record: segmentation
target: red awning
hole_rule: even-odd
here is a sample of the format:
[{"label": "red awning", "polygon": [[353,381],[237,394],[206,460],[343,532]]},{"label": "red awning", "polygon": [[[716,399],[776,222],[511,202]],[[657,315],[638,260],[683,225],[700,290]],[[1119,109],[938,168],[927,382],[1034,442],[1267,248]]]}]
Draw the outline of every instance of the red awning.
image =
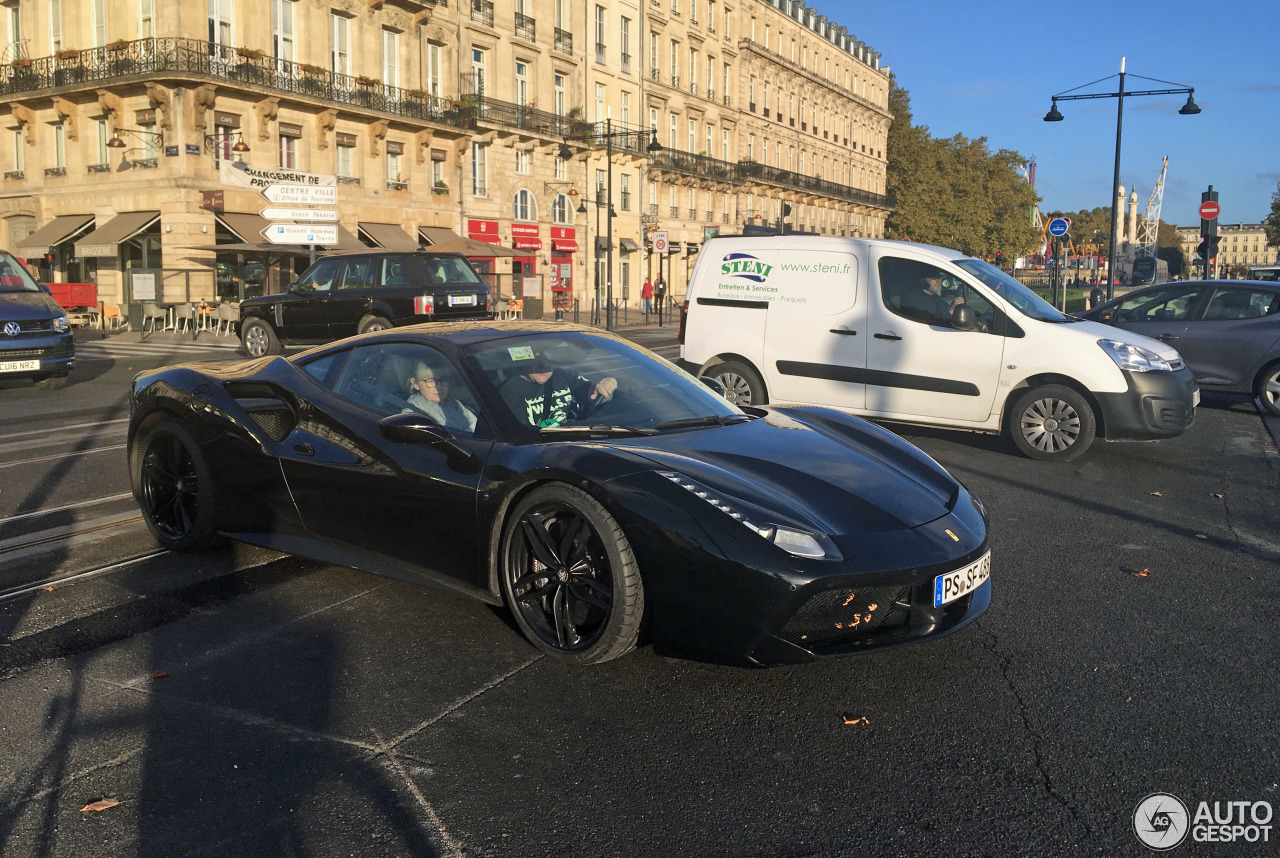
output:
[{"label": "red awning", "polygon": [[565,239],[552,239],[552,244],[553,250],[565,252],[577,252],[578,248],[576,241]]},{"label": "red awning", "polygon": [[528,238],[517,235],[512,237],[512,245],[516,248],[520,249],[539,250],[542,248],[542,242],[537,238]]},{"label": "red awning", "polygon": [[477,233],[469,233],[469,237],[473,240],[491,244],[499,244],[500,240],[499,236],[493,234]]}]

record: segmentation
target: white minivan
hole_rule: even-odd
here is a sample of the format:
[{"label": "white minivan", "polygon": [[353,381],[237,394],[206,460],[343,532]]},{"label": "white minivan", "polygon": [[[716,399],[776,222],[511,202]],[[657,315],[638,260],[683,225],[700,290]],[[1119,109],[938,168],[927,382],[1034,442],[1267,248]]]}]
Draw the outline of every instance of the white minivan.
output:
[{"label": "white minivan", "polygon": [[1032,458],[1065,462],[1082,454],[1095,438],[1145,440],[1174,437],[1191,425],[1200,390],[1176,350],[1160,341],[1062,314],[1002,270],[954,250],[899,241],[790,235],[713,238],[704,245],[691,276],[680,324],[681,365],[695,375],[715,377],[737,404],[819,404],[878,419],[1008,434],[1019,451]]}]

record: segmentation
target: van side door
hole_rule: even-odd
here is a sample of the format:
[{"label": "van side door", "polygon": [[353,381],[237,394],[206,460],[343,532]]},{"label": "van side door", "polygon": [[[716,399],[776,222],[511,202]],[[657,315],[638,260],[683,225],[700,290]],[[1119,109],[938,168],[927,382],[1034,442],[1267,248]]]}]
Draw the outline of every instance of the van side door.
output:
[{"label": "van side door", "polygon": [[859,258],[849,251],[783,249],[779,254],[768,283],[778,290],[771,294],[765,329],[765,359],[761,367],[773,402],[815,403],[853,410],[862,409],[865,403],[866,337],[866,299],[859,287],[862,280]]},{"label": "van side door", "polygon": [[[878,249],[872,267],[868,306],[867,377],[866,410],[879,416],[919,417],[952,424],[980,423],[990,418],[1000,377],[1005,341],[996,321],[1004,318],[990,298],[951,270],[923,257],[899,255]],[[978,314],[978,330],[959,330],[950,322],[951,307],[963,300]],[[943,284],[959,284],[944,296]]]}]

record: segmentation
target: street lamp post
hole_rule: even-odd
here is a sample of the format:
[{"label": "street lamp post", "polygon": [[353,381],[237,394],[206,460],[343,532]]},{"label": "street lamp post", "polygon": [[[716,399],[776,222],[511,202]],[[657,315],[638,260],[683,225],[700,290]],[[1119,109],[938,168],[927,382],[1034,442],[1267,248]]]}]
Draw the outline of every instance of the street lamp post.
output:
[{"label": "street lamp post", "polygon": [[[1044,118],[1046,122],[1062,121],[1064,117],[1057,109],[1057,101],[1081,100],[1103,98],[1118,98],[1115,157],[1111,197],[1111,231],[1110,235],[1107,274],[1107,300],[1114,297],[1113,282],[1116,263],[1116,235],[1119,204],[1117,198],[1119,192],[1122,121],[1124,97],[1187,93],[1188,100],[1178,112],[1182,115],[1194,115],[1202,112],[1193,99],[1194,87],[1174,85],[1168,89],[1133,91],[1125,92],[1125,58],[1122,56],[1118,91],[1111,93],[1068,94],[1098,81],[1068,90],[1053,96],[1051,108]],[[1140,79],[1163,83],[1171,82],[1134,75]]]},{"label": "street lamp post", "polygon": [[[610,117],[605,122],[605,132],[593,131],[587,134],[564,138],[558,154],[561,159],[567,161],[572,158],[574,152],[567,146],[569,139],[593,142],[605,139],[607,164],[606,197],[608,208],[606,231],[606,248],[607,270],[605,278],[606,282],[606,330],[613,330],[612,260],[613,256],[612,229],[612,220],[615,215],[612,205],[612,146],[615,138],[636,135],[634,131],[623,129],[614,131]],[[650,129],[650,139],[645,150],[651,154],[664,148],[657,142],[656,127]],[[599,235],[598,219],[600,203],[597,191],[597,239]],[[597,262],[596,293],[599,296],[599,275]]]}]

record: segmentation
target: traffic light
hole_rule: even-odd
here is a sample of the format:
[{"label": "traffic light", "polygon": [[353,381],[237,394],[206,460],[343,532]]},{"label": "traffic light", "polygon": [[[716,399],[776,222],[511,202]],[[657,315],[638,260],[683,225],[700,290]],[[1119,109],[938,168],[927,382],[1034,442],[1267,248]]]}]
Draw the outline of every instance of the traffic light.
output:
[{"label": "traffic light", "polygon": [[995,264],[997,268],[1002,268],[1002,256],[1001,252],[996,252],[995,257]]},{"label": "traffic light", "polygon": [[1206,237],[1202,243],[1199,252],[1200,257],[1212,260],[1215,259],[1217,255],[1221,237],[1216,235],[1212,235]]},{"label": "traffic light", "polygon": [[783,202],[781,208],[783,218],[789,217],[792,211],[792,207],[788,202]]}]

